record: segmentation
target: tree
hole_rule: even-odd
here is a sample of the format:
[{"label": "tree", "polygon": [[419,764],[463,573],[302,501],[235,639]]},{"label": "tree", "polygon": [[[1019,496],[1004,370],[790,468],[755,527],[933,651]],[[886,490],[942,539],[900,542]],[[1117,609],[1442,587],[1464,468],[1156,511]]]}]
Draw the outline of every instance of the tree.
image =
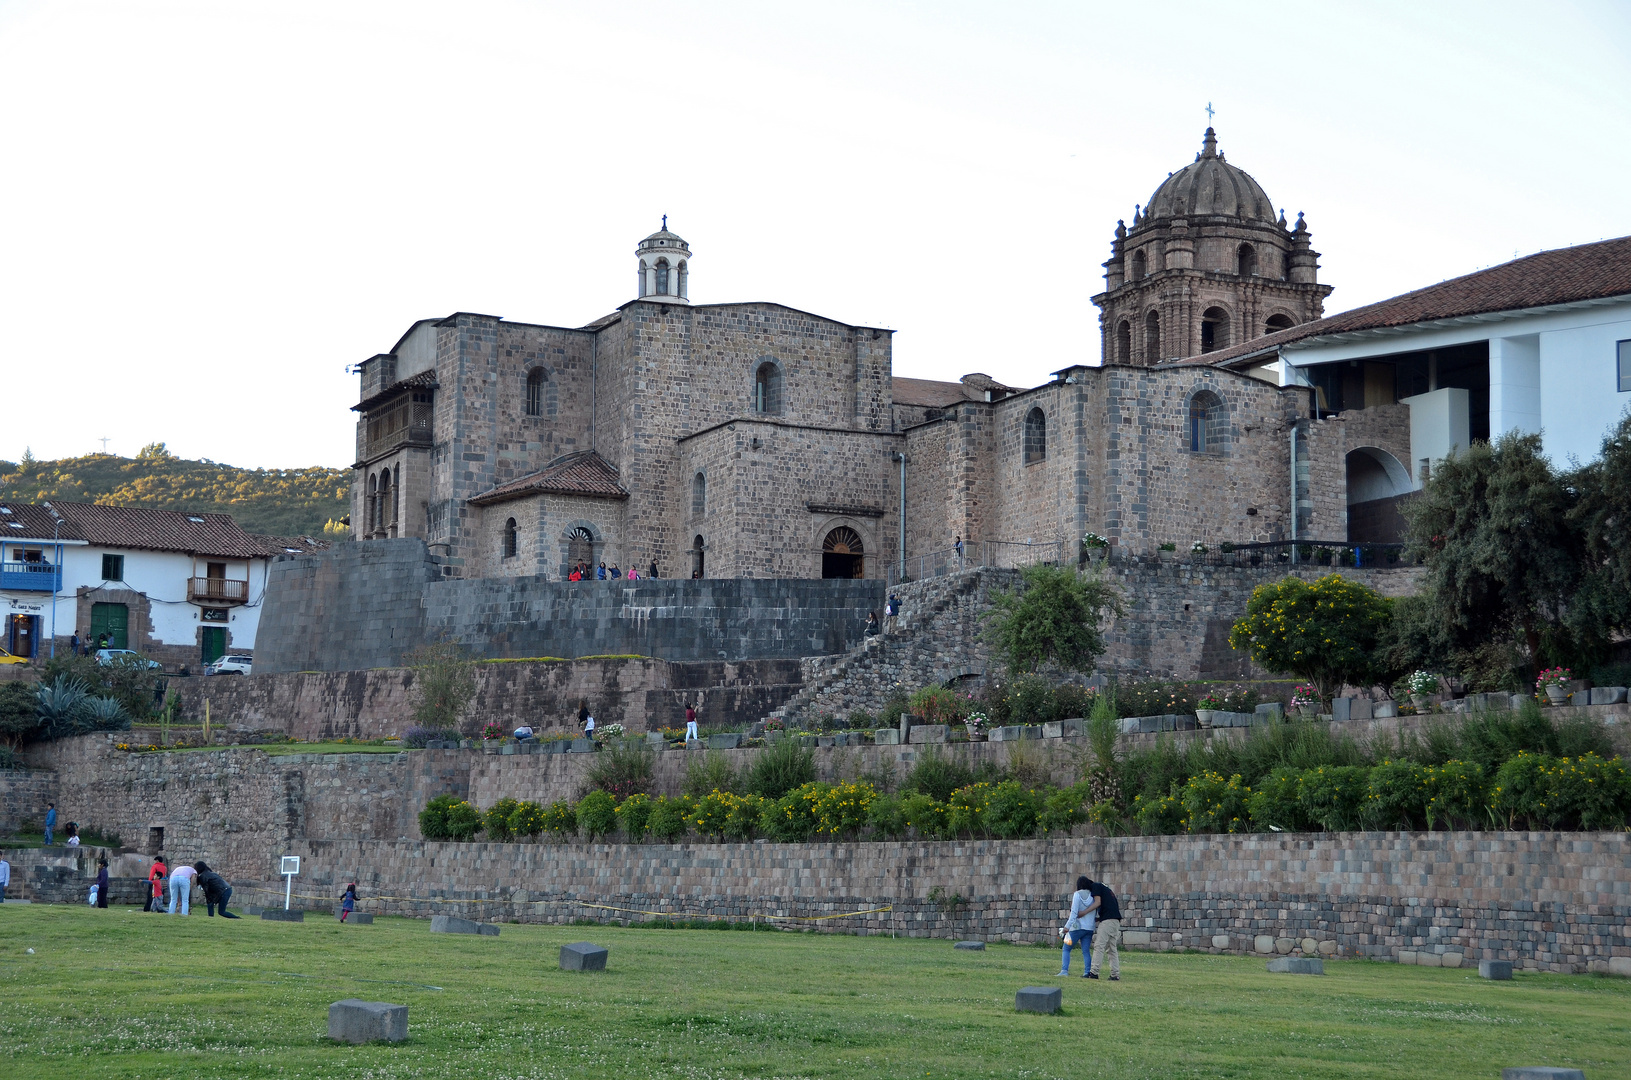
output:
[{"label": "tree", "polygon": [[1368,587],[1332,573],[1311,583],[1297,577],[1287,577],[1277,584],[1258,586],[1248,601],[1245,615],[1232,626],[1229,640],[1232,648],[1248,651],[1255,662],[1272,671],[1291,674],[1315,686],[1323,700],[1327,700],[1344,684],[1367,685],[1376,674],[1376,653],[1392,614],[1392,601]]},{"label": "tree", "polygon": [[458,728],[459,722],[475,694],[474,663],[461,645],[445,640],[421,647],[408,655],[406,664],[414,673],[415,706],[413,716],[414,723],[429,729],[438,731]]},{"label": "tree", "polygon": [[1571,524],[1578,530],[1583,560],[1580,583],[1564,617],[1577,639],[1601,643],[1611,632],[1631,629],[1631,409],[1603,439],[1600,458],[1565,477],[1565,483],[1575,491],[1577,500],[1569,515]]},{"label": "tree", "polygon": [[25,741],[35,735],[40,725],[38,713],[38,699],[32,685],[14,681],[0,684],[0,740],[15,750]]},{"label": "tree", "polygon": [[1426,595],[1433,615],[1457,647],[1470,648],[1508,636],[1523,642],[1536,667],[1546,667],[1551,654],[1572,650],[1562,618],[1578,580],[1581,544],[1570,519],[1573,497],[1541,452],[1541,435],[1508,432],[1491,444],[1479,443],[1440,462],[1422,492],[1402,509],[1409,524],[1408,551],[1423,558],[1428,570]]},{"label": "tree", "polygon": [[1001,590],[994,596],[986,636],[1013,674],[1034,673],[1046,663],[1068,670],[1090,671],[1106,647],[1100,625],[1107,615],[1124,614],[1119,592],[1098,578],[1086,576],[1072,569],[1049,565],[1037,565],[1024,568],[1019,589]]}]

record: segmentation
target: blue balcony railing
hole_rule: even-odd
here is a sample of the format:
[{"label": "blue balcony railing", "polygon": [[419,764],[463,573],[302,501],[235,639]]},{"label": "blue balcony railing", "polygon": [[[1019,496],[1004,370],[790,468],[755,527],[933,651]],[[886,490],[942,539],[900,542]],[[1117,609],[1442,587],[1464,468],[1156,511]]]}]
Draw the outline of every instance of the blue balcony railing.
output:
[{"label": "blue balcony railing", "polygon": [[0,566],[0,589],[19,591],[58,592],[61,588],[61,566],[40,562],[2,562]]}]

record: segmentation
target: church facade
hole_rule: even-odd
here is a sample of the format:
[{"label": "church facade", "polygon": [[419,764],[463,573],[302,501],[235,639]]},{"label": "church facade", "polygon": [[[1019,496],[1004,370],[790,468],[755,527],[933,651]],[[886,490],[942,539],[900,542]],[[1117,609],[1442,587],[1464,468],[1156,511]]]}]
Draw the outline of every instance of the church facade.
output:
[{"label": "church facade", "polygon": [[579,328],[519,323],[467,312],[414,323],[393,348],[362,363],[351,520],[356,538],[422,537],[450,577],[566,576],[580,564],[671,577],[886,577],[911,558],[950,549],[955,539],[1073,556],[1076,540],[1093,532],[1126,549],[1344,536],[1341,464],[1349,437],[1387,445],[1409,422],[1379,414],[1337,431],[1314,423],[1311,391],[1216,367],[1153,367],[1162,360],[1223,348],[1319,317],[1326,294],[1302,217],[1289,229],[1254,179],[1224,160],[1210,128],[1196,162],[1171,175],[1114,239],[1100,306],[1104,362],[1069,365],[1040,387],[1010,388],[978,373],[954,382],[894,377],[890,331],[837,321],[773,303],[692,304],[688,298],[692,248],[666,226],[637,245],[637,296],[608,316]]}]

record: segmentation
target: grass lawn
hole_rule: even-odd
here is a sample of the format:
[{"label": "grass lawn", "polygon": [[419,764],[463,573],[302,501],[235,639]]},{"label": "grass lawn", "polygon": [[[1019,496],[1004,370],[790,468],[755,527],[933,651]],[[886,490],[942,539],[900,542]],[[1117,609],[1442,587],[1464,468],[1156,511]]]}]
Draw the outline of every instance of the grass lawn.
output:
[{"label": "grass lawn", "polygon": [[[1522,974],[1513,983],[1484,983],[1475,972],[1328,961],[1326,977],[1269,975],[1260,959],[1208,955],[1129,954],[1120,983],[1069,980],[1061,1016],[1017,1014],[1012,1005],[1017,987],[1055,984],[1056,950],[992,945],[983,953],[955,952],[950,942],[780,933],[505,925],[499,938],[430,934],[428,921],[384,918],[371,927],[344,927],[312,914],[304,925],[145,915],[133,909],[0,905],[0,1072],[24,1080],[199,1077],[528,1078],[581,1077],[1161,1077],[1498,1077],[1503,1065],[1544,1064],[1580,1066],[1590,1080],[1631,1076],[1631,980]],[[326,1041],[326,1006],[348,996],[409,1005],[411,1035],[405,1044],[356,1047]],[[570,974],[556,970],[558,946],[585,938],[611,947],[607,972]]]}]

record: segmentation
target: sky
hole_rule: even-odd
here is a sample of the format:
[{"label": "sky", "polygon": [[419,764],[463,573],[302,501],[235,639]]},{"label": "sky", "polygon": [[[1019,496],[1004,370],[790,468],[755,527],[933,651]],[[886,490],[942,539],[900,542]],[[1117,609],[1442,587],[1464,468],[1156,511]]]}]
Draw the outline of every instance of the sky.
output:
[{"label": "sky", "polygon": [[346,368],[390,347],[414,320],[464,310],[553,325],[582,326],[635,296],[635,246],[662,218],[691,244],[693,302],[775,301],[847,322],[895,330],[895,374],[952,380],[977,370],[1014,385],[1033,385],[1067,364],[1098,361],[1097,294],[1115,225],[1198,152],[1210,102],[1221,149],[1289,215],[1306,212],[1334,313],[1535,251],[1631,233],[1631,5],[1466,3],[859,3],[411,3],[0,1],[0,459],[135,452],[160,440],[177,454],[254,467],[349,466],[358,383]]}]

